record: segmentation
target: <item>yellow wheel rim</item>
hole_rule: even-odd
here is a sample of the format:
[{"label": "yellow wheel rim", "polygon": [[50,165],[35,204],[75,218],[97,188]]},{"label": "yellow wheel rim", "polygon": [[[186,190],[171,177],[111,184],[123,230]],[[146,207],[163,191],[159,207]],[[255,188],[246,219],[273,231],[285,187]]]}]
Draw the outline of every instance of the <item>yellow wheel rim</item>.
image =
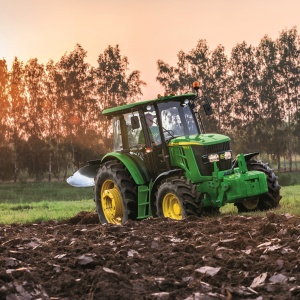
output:
[{"label": "yellow wheel rim", "polygon": [[251,197],[253,198],[246,199],[242,201],[243,205],[247,208],[245,209],[252,210],[256,209],[259,201],[259,198],[257,197]]},{"label": "yellow wheel rim", "polygon": [[164,217],[167,217],[172,219],[181,220],[182,218],[182,207],[179,200],[174,194],[170,193],[169,193],[165,195],[162,202],[162,208]]},{"label": "yellow wheel rim", "polygon": [[122,198],[119,190],[115,184],[112,180],[106,180],[103,184],[101,188],[101,201],[103,212],[108,223],[117,224],[122,224],[123,210]]}]

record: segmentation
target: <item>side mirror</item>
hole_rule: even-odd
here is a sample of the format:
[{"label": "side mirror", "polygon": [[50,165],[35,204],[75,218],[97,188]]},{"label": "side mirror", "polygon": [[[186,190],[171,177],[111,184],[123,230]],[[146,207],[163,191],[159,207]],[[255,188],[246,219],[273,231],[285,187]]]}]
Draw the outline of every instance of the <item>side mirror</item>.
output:
[{"label": "side mirror", "polygon": [[213,114],[213,111],[211,105],[207,102],[208,103],[204,103],[203,106],[204,110],[206,115],[208,116]]},{"label": "side mirror", "polygon": [[131,119],[131,123],[132,129],[136,129],[140,128],[140,126],[139,117],[137,116],[132,116]]}]

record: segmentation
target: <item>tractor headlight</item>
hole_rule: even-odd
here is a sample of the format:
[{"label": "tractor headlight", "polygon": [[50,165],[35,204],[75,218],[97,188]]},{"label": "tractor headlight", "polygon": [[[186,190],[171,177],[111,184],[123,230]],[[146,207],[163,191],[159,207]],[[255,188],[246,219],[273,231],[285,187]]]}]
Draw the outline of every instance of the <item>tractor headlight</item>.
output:
[{"label": "tractor headlight", "polygon": [[228,151],[224,152],[224,159],[227,160],[231,159],[232,158],[232,154],[231,151]]},{"label": "tractor headlight", "polygon": [[212,154],[208,155],[208,161],[211,162],[219,161],[219,154]]},{"label": "tractor headlight", "polygon": [[232,156],[231,151],[226,151],[224,152],[219,154],[220,158],[220,160],[228,160],[232,158]]},{"label": "tractor headlight", "polygon": [[232,154],[231,151],[225,151],[225,152],[209,154],[210,155],[203,155],[202,158],[204,164],[210,163],[217,162],[221,160],[230,160],[232,158]]}]

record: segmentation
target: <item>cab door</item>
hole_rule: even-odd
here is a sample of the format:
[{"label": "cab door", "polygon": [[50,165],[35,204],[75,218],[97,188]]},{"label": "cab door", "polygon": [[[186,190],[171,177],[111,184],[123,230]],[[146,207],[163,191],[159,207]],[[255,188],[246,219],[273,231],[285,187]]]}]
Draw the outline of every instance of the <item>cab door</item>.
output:
[{"label": "cab door", "polygon": [[[142,133],[144,136],[145,145],[142,145],[143,149],[143,159],[150,172],[153,179],[163,172],[169,169],[168,166],[168,156],[166,153],[167,146],[164,147],[165,143],[163,136],[163,133],[161,129],[161,122],[156,111],[152,105],[151,108],[145,111],[140,111],[140,117],[142,128]],[[148,116],[151,115],[152,117],[150,123]]]}]

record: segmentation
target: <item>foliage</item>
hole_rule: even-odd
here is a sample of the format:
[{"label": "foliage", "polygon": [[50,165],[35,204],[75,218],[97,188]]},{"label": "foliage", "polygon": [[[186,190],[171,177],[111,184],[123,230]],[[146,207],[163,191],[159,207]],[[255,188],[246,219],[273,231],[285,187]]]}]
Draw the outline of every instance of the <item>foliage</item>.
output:
[{"label": "foliage", "polygon": [[278,173],[278,179],[281,186],[287,186],[300,185],[300,172],[288,172],[286,173]]},{"label": "foliage", "polygon": [[6,146],[2,146],[4,147],[0,147],[0,166],[1,164],[0,173],[0,180],[10,180],[12,179],[14,174],[13,171],[14,170],[13,159],[12,153],[10,147]]},{"label": "foliage", "polygon": [[[141,86],[145,84],[140,78],[140,72],[135,70],[129,73],[129,64],[128,57],[122,56],[118,45],[114,47],[110,46],[100,55],[98,60],[99,66],[95,69],[85,62],[87,53],[78,43],[72,52],[64,54],[56,64],[51,59],[46,65],[40,64],[36,58],[31,59],[24,65],[18,58],[14,59],[11,71],[7,71],[6,60],[0,60],[0,126],[1,150],[6,160],[2,165],[0,179],[9,180],[13,178],[16,183],[20,173],[27,172],[29,176],[38,181],[43,179],[44,174],[48,173],[48,181],[52,180],[53,176],[59,179],[60,174],[64,173],[64,179],[70,168],[74,171],[92,158],[98,158],[109,149],[111,132],[107,121],[102,118],[101,111],[106,108],[136,100],[142,94]],[[7,154],[9,148],[12,155]]]},{"label": "foliage", "polygon": [[217,131],[229,135],[232,140],[232,147],[235,153],[245,153],[255,151],[265,153],[277,162],[277,169],[281,171],[281,157],[289,159],[289,171],[293,170],[293,156],[300,153],[299,126],[300,111],[299,107],[300,95],[299,85],[300,79],[300,37],[295,27],[289,30],[284,30],[280,33],[279,38],[274,41],[267,36],[263,37],[258,47],[249,45],[244,41],[233,48],[229,59],[224,53],[224,49],[220,44],[213,52],[209,49],[205,40],[200,40],[194,49],[185,54],[182,50],[178,52],[178,61],[176,66],[172,66],[161,60],[157,60],[158,74],[157,79],[167,92],[182,92],[188,88],[194,79],[200,83],[200,97],[209,97],[215,114],[206,119],[206,128],[208,132]]},{"label": "foliage", "polygon": [[[139,95],[142,95],[141,86],[146,85],[140,78],[140,72],[136,70],[128,74],[128,59],[126,56],[122,57],[120,51],[118,44],[115,48],[109,46],[104,52],[98,56],[98,65],[96,69],[94,69],[94,74],[96,82],[96,93],[101,97],[100,111],[108,107],[113,107],[118,106],[135,101]],[[105,137],[109,136],[111,131],[110,128],[110,121],[106,120],[103,116],[100,116],[100,120],[103,125],[102,132]]]},{"label": "foliage", "polygon": [[[0,109],[0,141],[4,141],[7,137],[6,138],[7,122],[9,105],[8,98],[8,85],[9,73],[8,75],[7,65],[5,60],[0,60],[0,104],[1,102]],[[0,142],[0,146],[3,146],[3,142]]]},{"label": "foliage", "polygon": [[[111,137],[111,124],[101,113],[103,109],[139,100],[144,84],[139,70],[129,71],[129,59],[122,55],[118,44],[114,47],[110,45],[98,56],[97,66],[93,67],[86,62],[87,53],[80,44],[76,44],[73,51],[64,54],[58,62],[50,60],[46,65],[40,64],[35,57],[24,64],[16,56],[9,71],[5,59],[0,60],[0,151],[4,154],[0,179],[17,181],[21,173],[26,172],[37,181],[48,175],[48,180],[57,179],[63,174],[64,180],[69,170],[73,171],[85,164],[87,160],[100,157],[110,149]],[[200,39],[194,48],[186,53],[180,49],[177,55],[178,61],[174,67],[161,60],[157,61],[158,72],[157,80],[167,93],[173,92],[180,93],[190,92],[193,81],[199,81],[201,102],[208,99],[213,106],[214,114],[204,120],[207,132],[217,132],[229,135],[232,140],[232,148],[235,153],[258,151],[266,155],[275,162],[277,170],[281,171],[283,158],[288,161],[288,171],[295,169],[294,156],[300,153],[300,89],[300,38],[296,27],[282,31],[276,41],[265,35],[257,47],[248,44],[244,41],[236,45],[232,50],[230,56],[226,56],[224,47],[220,45],[211,51],[205,39]]]}]

